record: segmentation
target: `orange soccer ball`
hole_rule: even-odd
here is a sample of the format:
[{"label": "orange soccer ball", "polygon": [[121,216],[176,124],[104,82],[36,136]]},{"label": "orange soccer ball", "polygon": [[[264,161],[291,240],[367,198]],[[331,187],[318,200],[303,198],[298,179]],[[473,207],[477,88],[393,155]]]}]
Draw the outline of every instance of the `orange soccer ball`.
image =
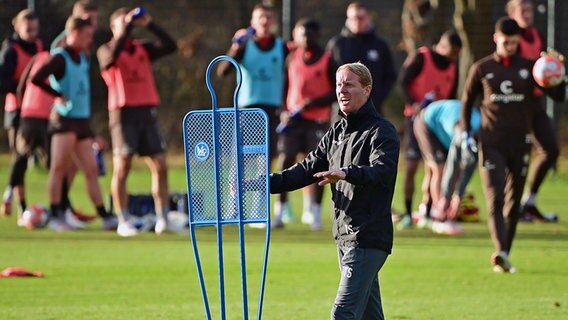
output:
[{"label": "orange soccer ball", "polygon": [[535,63],[533,67],[532,73],[534,79],[537,84],[544,88],[548,88],[556,86],[560,84],[563,80],[565,76],[565,68],[562,62],[558,59],[550,55],[546,55],[539,58]]}]

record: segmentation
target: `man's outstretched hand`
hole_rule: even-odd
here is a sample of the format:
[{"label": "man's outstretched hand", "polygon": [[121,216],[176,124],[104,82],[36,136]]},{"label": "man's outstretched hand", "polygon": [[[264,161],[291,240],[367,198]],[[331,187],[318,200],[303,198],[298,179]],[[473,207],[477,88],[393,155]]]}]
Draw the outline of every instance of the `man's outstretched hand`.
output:
[{"label": "man's outstretched hand", "polygon": [[346,173],[342,170],[331,170],[327,171],[319,172],[313,175],[317,178],[322,178],[322,179],[318,184],[319,186],[323,186],[331,183],[335,183],[346,178]]}]

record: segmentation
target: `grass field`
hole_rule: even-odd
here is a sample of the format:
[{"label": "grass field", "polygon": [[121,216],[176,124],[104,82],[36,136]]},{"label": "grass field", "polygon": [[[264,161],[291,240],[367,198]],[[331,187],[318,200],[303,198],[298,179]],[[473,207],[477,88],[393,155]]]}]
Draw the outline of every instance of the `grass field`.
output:
[{"label": "grass field", "polygon": [[[49,230],[29,232],[16,227],[15,217],[0,220],[0,269],[10,266],[18,266],[45,273],[45,278],[14,278],[0,279],[0,319],[205,319],[203,306],[188,234],[168,234],[158,237],[153,234],[143,234],[135,238],[123,239],[113,233],[100,231],[98,221],[86,231],[57,234]],[[548,179],[538,200],[542,208],[560,213],[560,224],[520,224],[511,258],[520,273],[514,274],[494,274],[488,264],[492,248],[485,223],[467,224],[465,234],[455,237],[438,236],[424,230],[410,230],[396,233],[393,253],[381,272],[381,287],[385,312],[388,319],[566,319],[568,304],[568,217],[566,205],[568,190],[568,172],[563,171]],[[335,245],[330,235],[328,222],[322,232],[310,232],[306,226],[295,224],[274,232],[272,237],[263,319],[328,319],[339,277]],[[240,275],[234,229],[227,229],[226,257],[228,319],[242,319]],[[208,280],[215,319],[219,319],[215,279],[217,264],[215,230],[205,229],[198,233]],[[251,310],[255,311],[264,231],[250,230],[247,234],[248,243],[250,300]],[[46,203],[45,172],[33,168],[27,178],[29,202]],[[148,192],[149,173],[136,167],[128,185],[135,192]],[[183,191],[185,187],[183,165],[177,160],[169,174],[172,191]],[[86,198],[82,180],[80,176],[72,193],[75,204],[81,208],[91,208]],[[7,181],[7,160],[3,158],[0,181]],[[301,207],[299,193],[294,193],[292,198],[297,213]],[[481,198],[477,175],[471,189]],[[402,201],[398,196],[394,202],[395,209],[402,209]],[[109,176],[101,180],[108,195]]]}]

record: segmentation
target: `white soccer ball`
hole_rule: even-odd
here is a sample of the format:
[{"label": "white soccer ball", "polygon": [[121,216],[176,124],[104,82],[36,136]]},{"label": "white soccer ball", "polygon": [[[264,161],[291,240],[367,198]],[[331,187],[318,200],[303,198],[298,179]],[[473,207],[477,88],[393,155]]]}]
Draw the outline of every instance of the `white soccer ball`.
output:
[{"label": "white soccer ball", "polygon": [[181,232],[188,228],[189,219],[187,213],[178,211],[170,211],[168,214],[168,230],[172,232]]},{"label": "white soccer ball", "polygon": [[19,222],[20,225],[30,230],[34,229],[43,228],[47,225],[49,218],[49,210],[43,206],[38,204],[35,204],[30,206],[23,212]]},{"label": "white soccer ball", "polygon": [[535,63],[533,67],[532,73],[534,79],[537,84],[544,88],[548,88],[557,86],[564,80],[565,74],[565,68],[563,63],[558,59],[554,57],[548,55],[544,55],[538,59]]}]

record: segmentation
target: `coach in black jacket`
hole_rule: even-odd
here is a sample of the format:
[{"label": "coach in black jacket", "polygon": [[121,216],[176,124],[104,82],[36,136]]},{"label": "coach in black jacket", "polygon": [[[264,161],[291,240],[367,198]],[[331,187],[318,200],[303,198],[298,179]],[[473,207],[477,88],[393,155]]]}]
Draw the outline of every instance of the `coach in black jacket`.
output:
[{"label": "coach in black jacket", "polygon": [[334,207],[333,218],[333,233],[338,246],[342,274],[340,284],[332,312],[332,319],[361,319],[363,315],[370,319],[384,319],[383,315],[378,282],[378,272],[391,252],[393,241],[393,228],[391,218],[391,206],[396,179],[399,150],[399,143],[394,126],[377,113],[372,102],[369,98],[373,81],[369,70],[362,63],[351,63],[339,67],[336,74],[336,92],[340,109],[341,120],[335,123],[322,139],[317,148],[308,155],[305,160],[279,173],[273,173],[270,178],[271,194],[298,189],[311,184],[319,180],[319,185],[331,184]]}]

